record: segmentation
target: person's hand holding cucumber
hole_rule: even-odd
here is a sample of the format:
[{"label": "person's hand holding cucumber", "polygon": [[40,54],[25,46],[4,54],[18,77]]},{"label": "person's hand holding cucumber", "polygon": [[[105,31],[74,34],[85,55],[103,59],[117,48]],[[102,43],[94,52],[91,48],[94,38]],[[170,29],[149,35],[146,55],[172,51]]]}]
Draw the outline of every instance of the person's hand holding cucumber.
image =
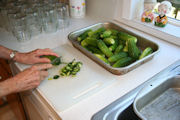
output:
[{"label": "person's hand holding cucumber", "polygon": [[[50,49],[49,48],[43,49],[37,49],[33,51],[25,53],[21,53],[7,48],[0,45],[0,58],[11,60],[21,63],[26,64],[31,64],[33,65],[31,67],[26,69],[15,76],[4,81],[0,82],[0,97],[7,95],[12,93],[19,92],[32,89],[37,87],[41,82],[41,81],[45,79],[48,75],[47,69],[51,68],[52,66],[51,62],[53,61],[47,57],[41,57],[44,56],[50,56],[54,58],[60,57]],[[34,65],[32,64],[38,64],[38,63],[42,63],[44,64]]]}]

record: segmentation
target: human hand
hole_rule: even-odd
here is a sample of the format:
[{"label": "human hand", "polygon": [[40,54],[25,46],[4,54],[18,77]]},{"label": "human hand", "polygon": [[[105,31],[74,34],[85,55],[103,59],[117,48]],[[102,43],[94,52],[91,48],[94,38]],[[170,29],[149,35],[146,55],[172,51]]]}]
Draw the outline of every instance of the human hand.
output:
[{"label": "human hand", "polygon": [[41,63],[50,63],[51,61],[47,58],[40,58],[40,56],[46,55],[50,55],[57,56],[57,57],[59,56],[50,49],[48,48],[45,49],[37,49],[33,51],[26,53],[16,53],[15,57],[15,61],[26,64],[30,64]]},{"label": "human hand", "polygon": [[11,81],[11,87],[10,85],[12,92],[19,92],[32,89],[38,87],[42,80],[43,80],[48,76],[48,72],[45,70],[50,68],[53,66],[50,64],[42,64],[40,65],[35,65],[30,68],[26,69],[22,72],[16,75],[16,76],[9,80],[10,83]]}]

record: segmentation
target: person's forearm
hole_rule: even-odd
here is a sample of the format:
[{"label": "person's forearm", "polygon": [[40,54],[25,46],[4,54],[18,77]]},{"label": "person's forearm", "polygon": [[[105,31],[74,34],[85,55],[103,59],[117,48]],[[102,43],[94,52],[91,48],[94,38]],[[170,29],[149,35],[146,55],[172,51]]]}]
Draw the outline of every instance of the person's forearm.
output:
[{"label": "person's forearm", "polygon": [[[11,54],[13,50],[7,48],[0,45],[0,58],[6,59],[8,60],[12,59],[10,57],[10,53]],[[23,58],[21,57],[24,53],[17,52],[15,55],[14,59],[12,60],[19,62],[21,62]]]},{"label": "person's forearm", "polygon": [[14,78],[9,78],[11,79],[8,79],[2,82],[0,82],[0,98],[9,94],[15,92],[14,86],[12,82],[12,79]]}]

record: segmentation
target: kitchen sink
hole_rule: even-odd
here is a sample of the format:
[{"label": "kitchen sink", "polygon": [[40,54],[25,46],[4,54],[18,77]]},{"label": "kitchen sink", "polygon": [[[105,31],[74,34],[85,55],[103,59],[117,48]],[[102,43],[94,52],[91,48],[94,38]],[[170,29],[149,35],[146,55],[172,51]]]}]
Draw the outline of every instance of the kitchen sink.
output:
[{"label": "kitchen sink", "polygon": [[138,92],[139,91],[143,88],[144,84],[141,85],[125,95],[120,98],[97,113],[92,117],[92,120],[140,120],[133,110],[133,103],[134,99]]},{"label": "kitchen sink", "polygon": [[142,120],[138,116],[134,111],[133,104],[134,100],[139,92],[141,91],[141,89],[145,87],[154,81],[156,81],[164,79],[175,76],[180,75],[180,60],[177,61],[171,65],[154,76],[139,86],[123,96],[118,99],[112,103],[95,114],[93,116],[91,120]]}]

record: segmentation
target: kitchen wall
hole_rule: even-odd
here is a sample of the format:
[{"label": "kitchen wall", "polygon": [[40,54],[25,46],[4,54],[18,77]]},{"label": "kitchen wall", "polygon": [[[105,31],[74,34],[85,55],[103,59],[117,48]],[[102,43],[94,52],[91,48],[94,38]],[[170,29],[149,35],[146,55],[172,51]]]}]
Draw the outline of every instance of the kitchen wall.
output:
[{"label": "kitchen wall", "polygon": [[118,20],[122,18],[130,19],[135,18],[140,18],[141,15],[143,11],[143,6],[144,0],[86,0],[87,6],[87,15],[92,16],[106,18],[110,19],[114,19]]},{"label": "kitchen wall", "polygon": [[114,18],[116,9],[117,1],[119,0],[86,0],[87,10],[87,15],[90,16],[105,18],[110,19]]}]

